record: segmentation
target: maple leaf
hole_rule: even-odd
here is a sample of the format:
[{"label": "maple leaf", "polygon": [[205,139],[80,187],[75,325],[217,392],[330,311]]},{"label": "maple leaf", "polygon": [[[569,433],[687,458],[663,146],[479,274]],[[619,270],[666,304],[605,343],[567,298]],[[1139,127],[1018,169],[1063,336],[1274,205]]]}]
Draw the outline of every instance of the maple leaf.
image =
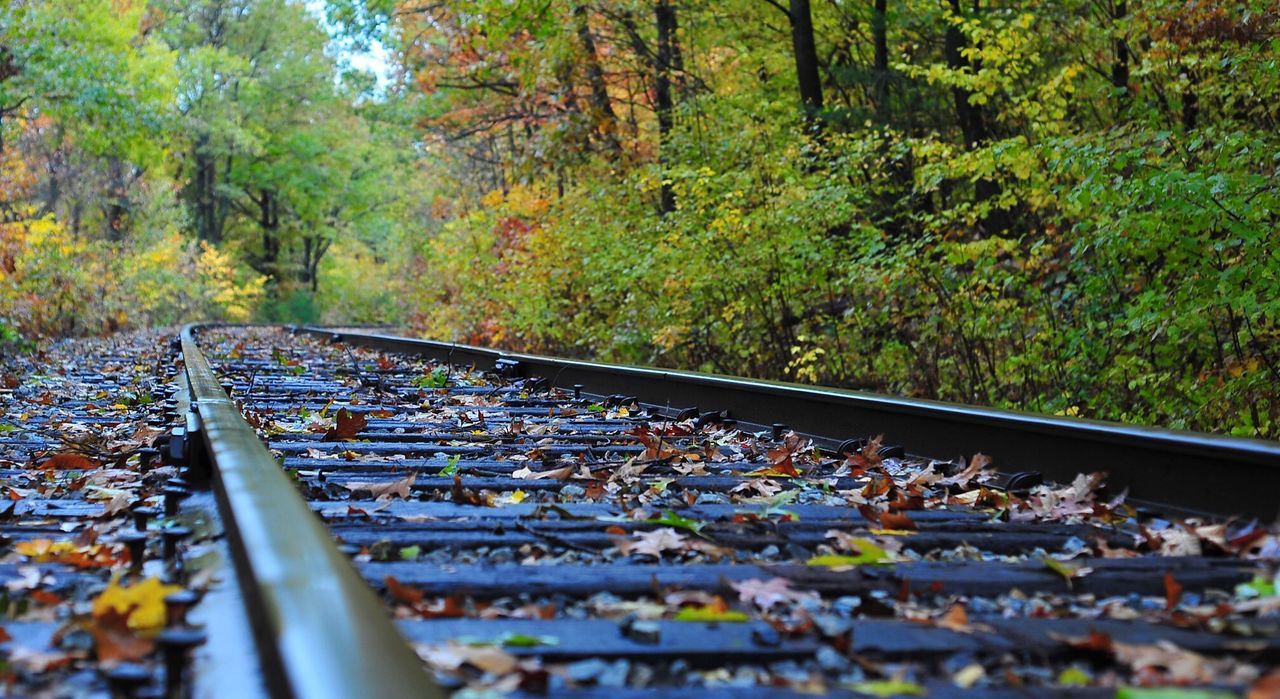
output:
[{"label": "maple leaf", "polygon": [[366,427],[367,419],[364,413],[353,413],[342,407],[337,413],[335,426],[327,431],[323,437],[323,441],[341,441],[352,440]]},{"label": "maple leaf", "polygon": [[782,486],[776,482],[766,478],[761,478],[758,480],[746,481],[736,486],[729,491],[732,493],[740,493],[744,495],[751,493],[756,494],[741,501],[743,502],[751,502],[754,500],[764,500],[773,497],[783,490]]},{"label": "maple leaf", "polygon": [[661,435],[657,435],[647,428],[638,427],[630,433],[645,446],[645,450],[638,460],[643,461],[658,461],[676,458],[683,455],[683,451],[674,447],[669,441],[665,441]]},{"label": "maple leaf", "polygon": [[93,619],[97,619],[113,612],[127,617],[128,628],[138,631],[145,631],[158,629],[164,626],[166,615],[164,599],[168,595],[182,590],[181,586],[163,584],[158,578],[152,577],[128,587],[119,586],[118,579],[112,579],[107,588],[94,600],[92,608]]},{"label": "maple leaf", "polygon": [[687,537],[678,533],[674,528],[664,527],[655,530],[635,534],[633,539],[615,539],[616,544],[623,555],[631,555],[636,554],[650,556],[661,559],[663,551],[684,551],[688,549]]},{"label": "maple leaf", "polygon": [[129,619],[133,614],[119,612],[114,608],[107,608],[103,613],[94,615],[86,626],[94,641],[94,647],[98,660],[102,662],[123,662],[140,660],[154,652],[154,640],[137,634],[129,625]]},{"label": "maple leaf", "polygon": [[741,601],[754,604],[762,610],[767,611],[779,603],[797,603],[807,600],[818,600],[819,596],[816,592],[791,589],[789,580],[779,577],[775,577],[768,580],[752,579],[729,583],[738,593]]}]

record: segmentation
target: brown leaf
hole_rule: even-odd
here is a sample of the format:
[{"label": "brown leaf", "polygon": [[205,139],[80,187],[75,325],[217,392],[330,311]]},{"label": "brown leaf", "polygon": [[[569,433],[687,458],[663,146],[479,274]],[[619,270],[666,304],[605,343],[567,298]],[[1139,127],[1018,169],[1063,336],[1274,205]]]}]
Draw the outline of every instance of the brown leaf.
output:
[{"label": "brown leaf", "polygon": [[95,651],[100,662],[120,662],[140,660],[151,654],[154,649],[154,640],[137,635],[127,624],[131,612],[122,613],[112,607],[100,613],[95,613],[87,628],[94,640]]},{"label": "brown leaf", "polygon": [[451,499],[455,504],[485,506],[490,505],[487,501],[473,490],[463,487],[460,475],[455,475],[453,484],[451,488]]},{"label": "brown leaf", "polygon": [[367,419],[364,413],[353,413],[342,407],[337,413],[335,426],[327,431],[322,441],[344,441],[353,439],[366,427]]},{"label": "brown leaf", "polygon": [[461,597],[456,594],[438,599],[433,603],[425,605],[418,605],[417,609],[422,618],[457,618],[466,616],[466,608]]},{"label": "brown leaf", "polygon": [[974,630],[969,621],[964,605],[960,603],[955,603],[950,606],[945,613],[934,621],[935,626],[963,633],[970,633]]},{"label": "brown leaf", "polygon": [[903,513],[888,512],[880,513],[879,520],[881,528],[892,530],[917,530],[918,526],[911,517]]},{"label": "brown leaf", "polygon": [[388,575],[383,579],[389,595],[394,599],[399,602],[410,605],[417,605],[423,600],[424,594],[421,590],[403,585],[393,576]]},{"label": "brown leaf", "polygon": [[1179,584],[1171,573],[1166,573],[1163,579],[1166,598],[1166,610],[1171,610],[1175,608],[1180,600],[1183,592],[1183,586]]},{"label": "brown leaf", "polygon": [[413,473],[405,478],[388,482],[368,482],[356,481],[345,483],[345,487],[353,491],[368,490],[375,499],[389,499],[396,496],[405,499],[410,497],[412,487],[416,480],[417,473]]},{"label": "brown leaf", "polygon": [[38,465],[42,468],[50,468],[58,470],[89,470],[98,468],[100,464],[93,460],[80,454],[69,452],[64,452],[53,455]]},{"label": "brown leaf", "polygon": [[1273,670],[1255,681],[1250,687],[1246,695],[1246,699],[1274,699],[1280,696],[1280,670]]},{"label": "brown leaf", "polygon": [[949,478],[943,479],[939,482],[944,485],[953,485],[962,489],[967,488],[970,481],[978,477],[982,474],[983,469],[991,463],[991,458],[981,453],[976,453],[971,459],[967,468],[954,476]]}]

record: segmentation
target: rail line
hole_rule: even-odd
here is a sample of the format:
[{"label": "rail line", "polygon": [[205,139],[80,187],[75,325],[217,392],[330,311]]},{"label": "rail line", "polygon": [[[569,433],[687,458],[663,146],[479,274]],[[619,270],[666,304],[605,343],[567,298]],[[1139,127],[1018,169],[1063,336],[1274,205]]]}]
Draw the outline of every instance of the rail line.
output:
[{"label": "rail line", "polygon": [[[284,696],[438,696],[455,690],[586,696],[789,696],[818,691],[854,695],[1115,696],[1119,687],[1168,684],[1244,691],[1280,659],[1279,606],[1264,605],[1280,553],[1274,527],[1280,446],[1264,442],[1065,420],[792,385],[522,355],[362,332],[189,326],[181,344],[191,393],[190,444],[207,458],[273,694]],[[1252,514],[1257,520],[1181,516],[1199,511]],[[1206,489],[1205,474],[1247,486]],[[995,473],[977,452],[995,455]]]}]

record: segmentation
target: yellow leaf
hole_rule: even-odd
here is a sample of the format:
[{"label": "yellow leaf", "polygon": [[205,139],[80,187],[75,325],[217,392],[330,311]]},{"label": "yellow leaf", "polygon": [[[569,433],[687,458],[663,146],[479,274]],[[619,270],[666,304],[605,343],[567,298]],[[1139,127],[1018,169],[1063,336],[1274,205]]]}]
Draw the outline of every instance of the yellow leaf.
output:
[{"label": "yellow leaf", "polygon": [[168,595],[183,590],[180,586],[163,584],[158,578],[153,577],[128,587],[121,587],[116,579],[112,580],[107,588],[93,602],[93,617],[105,616],[109,610],[128,615],[128,627],[135,630],[152,630],[162,628],[166,621],[164,599]]}]

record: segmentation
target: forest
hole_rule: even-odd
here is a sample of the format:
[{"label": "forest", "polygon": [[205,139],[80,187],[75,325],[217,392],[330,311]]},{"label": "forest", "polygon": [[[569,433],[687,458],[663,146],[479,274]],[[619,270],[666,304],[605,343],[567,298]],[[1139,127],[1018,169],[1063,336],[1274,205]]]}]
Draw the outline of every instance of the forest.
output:
[{"label": "forest", "polygon": [[1274,438],[1280,428],[1280,3],[1269,0],[361,0],[9,0],[0,7],[0,336],[5,352],[29,351],[47,340],[209,320],[395,324],[429,338],[558,355],[795,381],[1067,415]]}]

